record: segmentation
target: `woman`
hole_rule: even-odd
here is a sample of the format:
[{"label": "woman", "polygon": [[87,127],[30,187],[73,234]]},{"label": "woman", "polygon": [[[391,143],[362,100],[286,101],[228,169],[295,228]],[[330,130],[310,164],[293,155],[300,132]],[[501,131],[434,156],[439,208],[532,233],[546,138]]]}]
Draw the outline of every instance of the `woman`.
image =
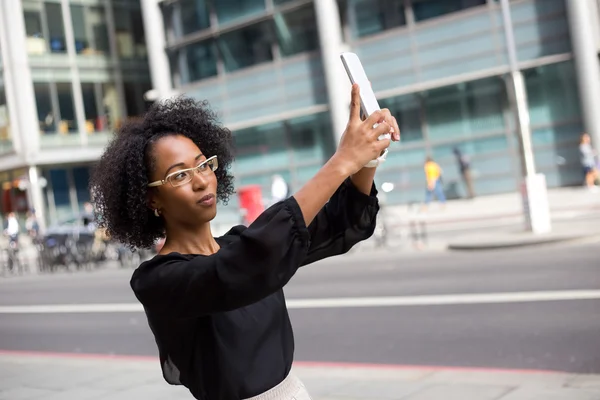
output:
[{"label": "woman", "polygon": [[389,145],[389,140],[376,140],[381,133],[393,132],[393,140],[399,140],[398,125],[387,109],[361,121],[359,89],[355,84],[352,93],[352,107],[349,122],[335,154],[296,194],[270,207],[248,227],[237,226],[221,237],[213,238],[209,222],[216,216],[216,200],[226,202],[233,191],[233,178],[227,171],[232,162],[231,133],[217,124],[212,113],[192,100],[181,98],[153,106],[143,119],[125,126],[107,148],[91,180],[97,209],[110,236],[134,247],[148,247],[164,235],[166,240],[158,255],[138,267],[131,280],[131,287],[144,308],[158,347],[163,375],[167,383],[187,386],[196,399],[310,399],[301,382],[290,373],[294,347],[293,335],[282,289],[299,267],[323,258],[343,253],[372,234],[378,207],[373,181],[374,169],[361,168]]},{"label": "woman", "polygon": [[596,153],[591,145],[591,139],[589,134],[585,133],[581,135],[579,150],[580,150],[580,159],[583,170],[584,175],[585,183],[588,189],[595,192],[598,191],[598,188],[595,184],[595,182],[598,178],[598,171],[596,167]]}]

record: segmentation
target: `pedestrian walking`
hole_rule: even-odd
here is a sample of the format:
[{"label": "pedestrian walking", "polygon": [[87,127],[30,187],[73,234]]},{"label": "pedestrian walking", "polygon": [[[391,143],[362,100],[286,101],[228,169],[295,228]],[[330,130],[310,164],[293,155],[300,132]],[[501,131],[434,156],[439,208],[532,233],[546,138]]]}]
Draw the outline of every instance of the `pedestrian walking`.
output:
[{"label": "pedestrian walking", "polygon": [[433,197],[435,195],[438,201],[444,206],[446,201],[442,181],[442,169],[431,157],[427,157],[424,167],[425,174],[426,180],[426,184],[425,209],[427,208]]},{"label": "pedestrian walking", "polygon": [[598,154],[593,148],[591,144],[591,139],[589,134],[585,133],[581,135],[579,148],[580,154],[580,159],[584,175],[585,184],[590,191],[597,192],[600,190],[595,183],[599,176],[598,173],[597,162],[596,158]]},{"label": "pedestrian walking", "polygon": [[388,109],[376,112],[363,122],[360,117],[360,98],[358,86],[354,85],[352,91],[352,108],[349,122],[335,153],[310,181],[292,196],[271,206],[248,227],[236,226],[222,237],[212,237],[210,222],[217,214],[217,201],[226,202],[233,193],[234,178],[228,170],[233,160],[231,132],[217,124],[216,116],[201,103],[182,97],[154,104],[143,118],[126,124],[107,148],[94,172],[91,182],[96,208],[102,216],[99,225],[106,227],[110,237],[136,247],[151,247],[159,237],[167,236],[159,254],[139,266],[132,276],[131,287],[144,308],[158,347],[163,376],[168,383],[187,387],[195,398],[231,400],[248,399],[311,399],[302,383],[291,372],[294,347],[293,334],[282,289],[300,267],[321,259],[347,252],[353,245],[372,235],[379,206],[373,181],[375,168],[362,168],[389,145],[389,140],[378,141],[379,135],[393,131],[393,140],[399,140],[399,127]]},{"label": "pedestrian walking", "polygon": [[473,199],[475,196],[473,185],[471,170],[471,164],[469,158],[461,152],[459,148],[457,146],[452,150],[456,158],[463,181],[467,190],[468,198]]}]

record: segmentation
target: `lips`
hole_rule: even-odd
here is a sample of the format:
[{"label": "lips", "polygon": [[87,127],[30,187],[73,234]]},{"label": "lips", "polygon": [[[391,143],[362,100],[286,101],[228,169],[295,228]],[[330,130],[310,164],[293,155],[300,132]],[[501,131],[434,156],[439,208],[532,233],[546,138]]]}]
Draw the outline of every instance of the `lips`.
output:
[{"label": "lips", "polygon": [[209,205],[213,203],[215,198],[215,195],[213,194],[208,194],[200,199],[197,203],[205,205]]}]

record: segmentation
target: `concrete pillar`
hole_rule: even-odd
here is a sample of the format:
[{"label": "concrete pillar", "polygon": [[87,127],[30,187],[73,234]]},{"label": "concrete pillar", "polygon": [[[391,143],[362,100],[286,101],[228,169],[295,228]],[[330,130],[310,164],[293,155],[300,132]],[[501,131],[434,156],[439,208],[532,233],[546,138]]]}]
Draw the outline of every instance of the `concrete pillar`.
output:
[{"label": "concrete pillar", "polygon": [[44,210],[43,192],[42,181],[46,181],[44,179],[40,179],[41,175],[39,169],[35,166],[30,166],[28,172],[29,184],[28,191],[30,206],[35,209],[41,233],[45,232],[46,227],[45,208]]},{"label": "concrete pillar", "polygon": [[82,144],[87,145],[88,139],[86,129],[86,120],[83,99],[82,89],[77,62],[77,58],[72,20],[70,8],[69,0],[61,0],[61,6],[67,51],[70,67],[71,79],[73,100],[75,112],[75,115]]},{"label": "concrete pillar", "polygon": [[340,59],[340,54],[345,51],[348,51],[348,47],[343,42],[342,30],[338,7],[336,0],[319,0],[314,2],[315,11],[320,43],[328,97],[329,107],[336,146],[339,141],[343,133],[348,122],[351,84]]},{"label": "concrete pillar", "polygon": [[598,61],[597,40],[588,5],[588,0],[567,0],[566,2],[574,59],[581,106],[585,131],[591,135],[595,147],[600,146],[600,118],[598,118],[598,110],[600,110],[600,65]]},{"label": "concrete pillar", "polygon": [[147,50],[153,88],[156,99],[163,99],[172,96],[173,92],[169,60],[165,49],[166,47],[165,30],[162,12],[158,0],[142,0],[141,3],[145,32]]},{"label": "concrete pillar", "polygon": [[27,47],[23,8],[20,0],[0,1],[0,43],[4,67],[4,79],[10,119],[12,141],[17,153],[28,163],[35,158],[39,150],[39,127],[37,119],[37,111],[30,67],[28,61]]},{"label": "concrete pillar", "polygon": [[509,0],[501,0],[502,13],[503,17],[505,38],[510,68],[510,72],[506,80],[511,106],[516,118],[516,124],[520,146],[521,166],[523,178],[520,188],[522,198],[525,229],[536,234],[547,233],[551,231],[551,219],[547,193],[547,186],[544,174],[536,174],[534,156],[531,135],[530,119],[525,82],[522,73],[519,68]]}]

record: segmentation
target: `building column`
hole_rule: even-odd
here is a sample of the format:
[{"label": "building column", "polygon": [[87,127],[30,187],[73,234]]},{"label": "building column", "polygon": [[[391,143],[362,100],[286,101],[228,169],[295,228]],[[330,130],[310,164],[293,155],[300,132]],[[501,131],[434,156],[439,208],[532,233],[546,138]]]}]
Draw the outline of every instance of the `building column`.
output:
[{"label": "building column", "polygon": [[588,0],[566,0],[571,41],[574,55],[574,62],[577,75],[577,80],[585,130],[592,136],[595,148],[600,146],[600,118],[598,118],[598,110],[600,110],[600,65],[598,61],[597,40]]},{"label": "building column", "polygon": [[41,233],[45,232],[46,226],[46,222],[43,195],[43,188],[45,180],[41,176],[39,168],[35,166],[30,166],[28,172],[28,177],[29,181],[28,192],[30,207],[35,209],[36,214]]},{"label": "building column", "polygon": [[173,93],[170,65],[166,50],[166,38],[163,17],[161,8],[158,0],[142,0],[141,5],[145,31],[145,36],[154,95],[155,99],[146,99],[150,101],[171,97]]},{"label": "building column", "polygon": [[40,138],[36,104],[30,67],[28,60],[26,34],[23,8],[20,0],[0,1],[0,45],[2,49],[2,55],[4,66],[4,77],[11,129],[11,139],[16,150],[26,163],[31,163],[39,151],[39,142]]},{"label": "building column", "polygon": [[348,50],[348,46],[344,45],[338,6],[336,0],[319,0],[314,2],[315,11],[321,49],[322,61],[327,89],[329,107],[336,146],[339,141],[346,127],[349,118],[350,96],[351,85],[340,58],[341,53]]},{"label": "building column", "polygon": [[73,100],[75,112],[75,116],[82,145],[87,145],[88,139],[86,129],[86,120],[81,82],[77,61],[77,57],[71,13],[70,8],[69,0],[61,0],[61,8],[62,12],[66,46],[70,68]]}]

